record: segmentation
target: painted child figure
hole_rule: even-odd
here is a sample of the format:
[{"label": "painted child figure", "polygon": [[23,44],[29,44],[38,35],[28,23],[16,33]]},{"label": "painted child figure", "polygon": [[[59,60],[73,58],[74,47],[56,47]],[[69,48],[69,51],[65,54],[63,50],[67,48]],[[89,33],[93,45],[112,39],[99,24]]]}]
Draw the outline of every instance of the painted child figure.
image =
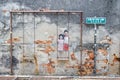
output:
[{"label": "painted child figure", "polygon": [[68,37],[68,31],[66,30],[64,30],[64,51],[68,51],[69,47],[68,42],[69,35]]},{"label": "painted child figure", "polygon": [[58,51],[61,52],[63,51],[63,48],[64,44],[63,46],[64,41],[64,37],[63,34],[61,34],[59,35],[58,44]]}]

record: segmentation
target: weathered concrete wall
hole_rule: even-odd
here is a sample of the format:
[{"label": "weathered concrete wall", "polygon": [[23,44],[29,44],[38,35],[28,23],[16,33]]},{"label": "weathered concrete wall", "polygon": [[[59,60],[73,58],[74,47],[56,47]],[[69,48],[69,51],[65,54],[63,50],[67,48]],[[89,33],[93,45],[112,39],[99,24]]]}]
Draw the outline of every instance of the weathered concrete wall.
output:
[{"label": "weathered concrete wall", "polygon": [[[56,10],[63,9],[67,11],[72,10],[72,11],[79,10],[84,12],[84,18],[85,18],[89,16],[100,16],[107,17],[107,22],[106,27],[107,29],[111,29],[111,27],[116,27],[113,29],[117,30],[119,29],[120,15],[119,10],[120,12],[120,7],[119,5],[120,1],[118,0],[99,0],[101,1],[93,0],[0,0],[0,7],[1,5],[0,9],[1,13],[0,14],[0,20],[4,21],[4,12],[3,14],[2,10],[4,9],[11,10],[12,8],[15,9],[25,8],[26,9],[33,9],[37,10],[35,9],[47,8]],[[7,14],[5,15],[5,16],[9,15]],[[9,18],[5,17],[7,19]]]},{"label": "weathered concrete wall", "polygon": [[[10,17],[9,10],[16,9],[24,9],[37,10],[43,8],[47,8],[53,10],[59,10],[63,9],[66,11],[83,11],[84,13],[84,23],[86,17],[95,17],[93,16],[102,17],[106,17],[107,19],[107,23],[108,24],[99,26],[97,36],[97,42],[101,45],[97,47],[105,47],[107,52],[110,53],[106,56],[102,55],[98,50],[98,54],[100,54],[97,59],[100,60],[109,59],[109,63],[105,64],[106,63],[100,62],[97,66],[100,72],[105,74],[101,74],[103,75],[118,75],[119,73],[119,65],[118,60],[114,67],[112,63],[113,61],[113,54],[115,54],[119,56],[120,37],[119,32],[120,34],[120,4],[119,6],[120,0],[0,0],[0,29],[1,35],[0,33],[1,53],[2,51],[1,57],[5,57],[1,59],[4,61],[0,63],[0,64],[4,66],[0,69],[1,74],[9,74],[3,72],[9,72],[9,58],[7,54],[9,54],[9,45],[5,44],[4,45],[5,41],[9,39],[9,25]],[[32,57],[33,60],[34,47],[36,47],[36,49],[40,49],[38,45],[34,46],[34,38],[36,38],[35,40],[39,40],[37,39],[43,40],[48,39],[48,36],[54,36],[54,38],[53,42],[51,46],[55,48],[56,48],[57,31],[57,27],[59,31],[63,31],[68,28],[68,16],[62,15],[58,15],[58,20],[56,19],[56,15],[41,15],[37,14],[35,17],[35,23],[36,27],[35,28],[36,33],[34,36],[34,30],[33,32],[34,26],[34,16],[31,14],[25,14],[24,17],[24,31],[23,30],[23,15],[14,15],[13,22],[13,37],[19,37],[20,39],[19,43],[25,42],[26,43],[31,43],[26,46],[27,45],[24,45],[25,51],[24,50],[25,55],[28,55]],[[69,32],[71,44],[70,42],[71,49],[70,47],[70,53],[72,53],[72,48],[76,47],[75,52],[74,52],[79,62],[81,57],[79,57],[80,50],[79,49],[79,44],[80,36],[78,37],[79,33],[80,35],[79,28],[79,17],[78,15],[72,16],[74,15],[70,15],[70,17]],[[92,25],[84,25],[83,28],[83,46],[89,50],[93,49],[94,35],[94,30]],[[73,59],[73,63],[71,59],[69,60],[71,60],[69,64],[66,63],[64,67],[60,66],[63,64],[55,64],[56,70],[55,74],[52,74],[53,75],[79,75],[75,73],[79,70],[77,70],[72,68],[66,68],[66,66],[80,64],[76,63]],[[27,64],[19,62],[20,63],[14,69],[15,74],[34,74],[39,72],[34,72],[34,71],[36,64],[31,63],[27,63]],[[46,74],[46,73],[43,68],[41,68],[42,61],[44,63],[48,63],[50,57],[51,58],[55,58],[55,61],[57,57],[56,50],[54,53],[50,53],[53,54],[49,56],[49,55],[42,53],[44,52],[38,52],[37,56],[39,57],[38,60],[40,68],[40,75],[52,75],[50,74]],[[14,52],[13,50],[14,55],[17,59],[21,60],[22,55],[23,51],[23,46],[18,44],[14,48]],[[110,44],[107,49],[106,45],[102,45],[100,44],[105,42],[104,41],[106,35],[110,36],[114,44]],[[88,57],[88,55],[84,53],[83,57]],[[55,21],[58,21],[58,27]],[[106,69],[104,69],[104,65],[106,66]],[[8,60],[6,62],[5,58],[6,59]],[[2,63],[5,61],[5,64]],[[103,66],[99,66],[99,65],[103,65]],[[24,33],[24,35],[23,36],[23,31]],[[3,10],[8,10],[6,11]],[[84,59],[83,62],[85,61]],[[14,62],[17,63],[18,63],[18,62]],[[5,69],[4,71],[2,70]],[[65,73],[70,73],[68,74]]]}]

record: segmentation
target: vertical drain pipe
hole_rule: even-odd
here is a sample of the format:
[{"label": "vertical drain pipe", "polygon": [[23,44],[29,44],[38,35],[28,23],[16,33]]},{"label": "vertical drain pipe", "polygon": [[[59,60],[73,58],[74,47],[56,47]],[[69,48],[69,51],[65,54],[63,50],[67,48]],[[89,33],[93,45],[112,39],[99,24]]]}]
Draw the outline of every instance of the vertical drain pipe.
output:
[{"label": "vertical drain pipe", "polygon": [[12,59],[12,55],[13,51],[11,50],[13,50],[12,37],[12,12],[10,12],[10,74],[13,75],[13,66]]},{"label": "vertical drain pipe", "polygon": [[[97,26],[98,25],[94,24],[94,66],[93,75],[96,76],[96,58],[97,52],[96,54],[97,50]],[[95,17],[96,19],[96,16]]]},{"label": "vertical drain pipe", "polygon": [[81,12],[80,17],[80,67],[81,65],[80,70],[80,74],[82,77],[82,72],[81,74],[82,68],[81,69],[82,65],[82,30],[83,18],[83,12]]}]

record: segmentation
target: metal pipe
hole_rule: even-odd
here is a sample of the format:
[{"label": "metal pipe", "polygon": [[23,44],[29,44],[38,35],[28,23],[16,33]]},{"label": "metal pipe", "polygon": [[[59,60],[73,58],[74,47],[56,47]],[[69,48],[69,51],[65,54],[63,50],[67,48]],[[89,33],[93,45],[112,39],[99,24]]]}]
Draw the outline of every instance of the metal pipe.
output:
[{"label": "metal pipe", "polygon": [[[80,16],[80,65],[82,68],[82,30],[83,18],[83,13],[81,13]],[[80,74],[82,77],[81,69],[80,67]]]},{"label": "metal pipe", "polygon": [[96,56],[97,48],[96,50],[97,44],[96,40],[97,38],[97,27],[95,23],[94,25],[94,65],[93,74],[96,75]]},{"label": "metal pipe", "polygon": [[13,68],[12,55],[13,51],[11,50],[13,50],[12,37],[12,13],[10,11],[10,69],[11,67],[10,72],[12,76],[13,72]]},{"label": "metal pipe", "polygon": [[47,10],[49,11],[45,10],[47,11],[34,10],[13,10],[9,12],[16,13],[23,13],[21,12],[28,13],[67,13],[78,14],[83,12],[81,11],[65,11],[53,10]]}]

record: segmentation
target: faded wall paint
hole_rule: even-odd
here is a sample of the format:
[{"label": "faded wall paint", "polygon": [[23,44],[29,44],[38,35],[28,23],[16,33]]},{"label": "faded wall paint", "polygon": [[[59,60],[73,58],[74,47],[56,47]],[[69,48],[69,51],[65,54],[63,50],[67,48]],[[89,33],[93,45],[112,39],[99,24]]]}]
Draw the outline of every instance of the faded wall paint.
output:
[{"label": "faded wall paint", "polygon": [[[79,29],[79,23],[80,23],[78,15],[72,16],[74,15],[70,15],[69,31],[70,39],[70,46],[71,44],[70,50],[70,54],[73,53],[73,50],[75,46],[75,51],[74,53],[77,59],[78,59],[78,63],[75,61],[71,59],[70,60],[71,63],[65,63],[63,69],[60,65],[61,63],[58,64],[59,61],[54,64],[56,68],[55,72],[52,74],[46,73],[45,69],[41,68],[42,63],[46,64],[49,62],[49,58],[53,58],[55,61],[57,58],[56,52],[57,28],[58,27],[61,29],[58,29],[59,30],[63,31],[67,28],[64,27],[68,27],[68,17],[64,15],[59,15],[57,20],[55,15],[41,15],[37,14],[35,17],[35,29],[36,31],[35,36],[33,32],[34,26],[34,16],[31,14],[25,14],[24,16],[24,20],[25,26],[23,31],[23,15],[14,15],[13,22],[13,37],[17,37],[21,40],[16,43],[18,44],[14,47],[14,55],[19,61],[14,69],[15,74],[28,74],[35,75],[36,73],[42,75],[80,75],[76,72],[79,72],[79,70],[71,67],[67,68],[69,66],[73,66],[77,64],[78,65],[80,61],[79,52],[80,54],[79,47],[79,43],[80,37],[77,36],[80,34]],[[64,0],[48,0],[47,2],[44,0],[34,0],[36,1],[30,0],[8,0],[10,1],[5,0],[3,1],[1,0],[0,11],[1,11],[0,15],[0,28],[1,34],[0,38],[2,55],[3,56],[2,54],[5,54],[6,59],[9,59],[8,53],[9,55],[9,46],[6,46],[6,42],[9,38],[9,11],[3,12],[4,8],[5,10],[18,9],[37,9],[46,8],[58,10],[63,9],[67,11],[72,10],[72,11],[79,10],[84,12],[84,21],[87,16],[98,16],[106,17],[107,19],[107,24],[105,25],[98,25],[97,42],[98,43],[102,43],[98,46],[98,50],[101,46],[105,48],[108,54],[107,56],[102,55],[99,49],[98,51],[98,55],[99,53],[101,58],[102,56],[102,61],[99,57],[97,58],[99,63],[97,68],[99,69],[98,71],[102,72],[97,74],[104,75],[119,75],[119,63],[117,60],[113,66],[113,56],[114,52],[120,59],[119,55],[120,37],[119,33],[120,31],[119,23],[120,21],[119,13],[120,7],[119,5],[120,1],[118,0],[99,0],[101,1],[93,0]],[[48,39],[48,36],[54,36],[54,39],[52,44],[51,45],[55,50],[54,52],[50,52],[50,56],[41,52],[39,53],[35,52],[38,57],[39,55],[38,62],[40,64],[27,63],[30,65],[26,65],[25,63],[20,64],[23,57],[22,55],[23,53],[23,46],[19,44],[18,43],[22,43],[23,41],[26,43],[31,43],[26,46],[25,44],[24,47],[24,55],[30,56],[30,60],[36,59],[34,58],[34,50],[37,51],[39,47],[38,45],[34,45],[34,37],[36,41],[40,39],[44,40]],[[86,49],[86,48],[89,50],[93,49],[94,35],[94,29],[92,25],[84,25],[83,28],[83,48]],[[106,48],[106,45],[100,45],[106,40],[105,35],[109,35],[113,43],[111,44]],[[2,72],[2,69],[6,67],[5,66],[2,61],[1,64],[2,67],[0,71],[1,73],[2,74],[9,74],[9,67],[5,68],[7,73]],[[108,59],[109,63],[105,64],[107,66],[105,69],[105,66],[100,66],[102,67],[101,69],[99,65],[104,64],[104,59]],[[86,58],[90,57],[86,54],[82,56],[84,57],[83,62],[84,63],[85,56]],[[39,65],[39,69],[41,71],[36,70],[38,69],[34,66]],[[6,49],[2,51],[4,46],[8,49]],[[58,21],[58,26],[57,25],[55,21]],[[25,35],[23,37],[23,32],[24,32]],[[82,73],[85,74],[86,76],[86,73]],[[87,53],[87,51],[84,52]],[[68,73],[70,74],[65,74]]]}]

